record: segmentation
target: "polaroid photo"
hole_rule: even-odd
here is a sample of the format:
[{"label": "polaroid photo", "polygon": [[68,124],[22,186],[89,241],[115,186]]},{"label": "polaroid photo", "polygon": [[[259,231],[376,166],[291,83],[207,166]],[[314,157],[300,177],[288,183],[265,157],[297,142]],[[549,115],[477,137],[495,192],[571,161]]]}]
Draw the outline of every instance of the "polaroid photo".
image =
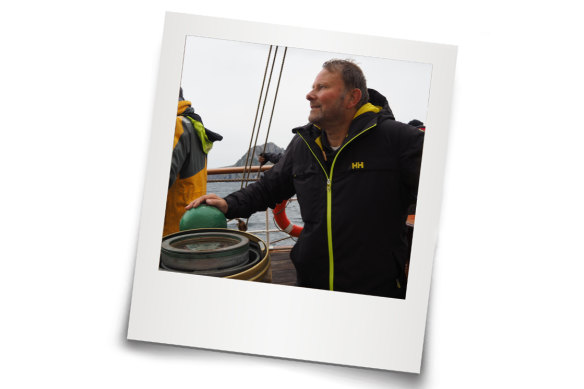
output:
[{"label": "polaroid photo", "polygon": [[[457,48],[453,46],[173,13],[167,13],[165,24],[140,225],[127,339],[282,358],[414,373],[420,372],[433,260],[437,241]],[[184,205],[205,192],[225,196],[262,178],[262,188],[281,200],[275,213],[269,208],[247,217],[230,217],[225,225],[201,226],[187,225]],[[351,69],[346,60],[362,69],[368,88],[335,88],[342,79],[339,62]],[[414,146],[418,152],[417,200],[412,201],[401,186]],[[355,110],[346,139],[335,139],[329,130],[341,110]],[[363,197],[349,200],[341,192],[356,185],[363,189]],[[260,166],[257,156],[267,151],[280,161]],[[192,160],[178,167],[176,154],[193,154]],[[325,184],[322,194],[313,197],[314,182]],[[187,146],[185,140],[188,130],[195,134]],[[394,184],[376,184],[387,179]],[[291,202],[280,197],[291,194]]]}]

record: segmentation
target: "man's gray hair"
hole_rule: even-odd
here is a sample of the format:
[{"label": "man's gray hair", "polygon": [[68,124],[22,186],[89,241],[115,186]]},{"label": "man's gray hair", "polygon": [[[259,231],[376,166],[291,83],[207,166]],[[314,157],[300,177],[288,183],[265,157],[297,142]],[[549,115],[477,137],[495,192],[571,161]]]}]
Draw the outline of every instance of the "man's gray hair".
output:
[{"label": "man's gray hair", "polygon": [[360,67],[353,61],[349,59],[345,60],[337,59],[332,59],[325,62],[322,67],[330,72],[339,72],[344,82],[346,91],[349,91],[355,88],[360,89],[362,94],[360,100],[357,105],[357,109],[369,101],[369,96],[365,77]]}]

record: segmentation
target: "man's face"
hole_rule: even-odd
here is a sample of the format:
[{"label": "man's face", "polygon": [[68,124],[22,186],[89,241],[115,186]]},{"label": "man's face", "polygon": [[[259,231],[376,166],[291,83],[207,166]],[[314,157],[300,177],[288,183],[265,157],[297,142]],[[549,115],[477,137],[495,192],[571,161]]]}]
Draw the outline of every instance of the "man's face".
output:
[{"label": "man's face", "polygon": [[306,96],[310,103],[310,111],[308,120],[312,123],[322,126],[339,122],[344,121],[346,93],[344,83],[339,72],[332,73],[323,68],[317,76],[311,90]]}]

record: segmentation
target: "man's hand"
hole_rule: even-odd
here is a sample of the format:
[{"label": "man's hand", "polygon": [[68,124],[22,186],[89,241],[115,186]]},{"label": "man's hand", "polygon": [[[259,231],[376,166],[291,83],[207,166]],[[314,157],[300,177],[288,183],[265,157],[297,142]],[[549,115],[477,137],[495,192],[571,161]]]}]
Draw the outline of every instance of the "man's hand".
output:
[{"label": "man's hand", "polygon": [[260,153],[258,156],[258,160],[260,164],[260,166],[265,164],[267,161],[267,159],[264,153]]},{"label": "man's hand", "polygon": [[227,212],[228,208],[227,202],[222,198],[212,193],[210,194],[204,195],[194,200],[188,204],[185,208],[188,210],[192,208],[195,208],[204,203],[208,205],[213,206],[217,208],[225,214]]}]

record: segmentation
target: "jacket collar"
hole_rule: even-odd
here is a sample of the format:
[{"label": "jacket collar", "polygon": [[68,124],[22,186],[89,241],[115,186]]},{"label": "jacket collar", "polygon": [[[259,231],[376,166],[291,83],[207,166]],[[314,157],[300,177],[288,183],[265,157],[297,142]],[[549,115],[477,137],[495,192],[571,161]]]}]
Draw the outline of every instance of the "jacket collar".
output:
[{"label": "jacket collar", "polygon": [[[373,126],[377,123],[379,115],[375,108],[370,110],[366,110],[354,118],[350,125],[350,126],[347,138],[351,138],[362,130]],[[318,141],[322,135],[322,131],[319,126],[309,123],[303,126],[297,127],[292,130],[293,133],[302,135],[303,137],[315,140],[322,149],[321,143]]]}]

